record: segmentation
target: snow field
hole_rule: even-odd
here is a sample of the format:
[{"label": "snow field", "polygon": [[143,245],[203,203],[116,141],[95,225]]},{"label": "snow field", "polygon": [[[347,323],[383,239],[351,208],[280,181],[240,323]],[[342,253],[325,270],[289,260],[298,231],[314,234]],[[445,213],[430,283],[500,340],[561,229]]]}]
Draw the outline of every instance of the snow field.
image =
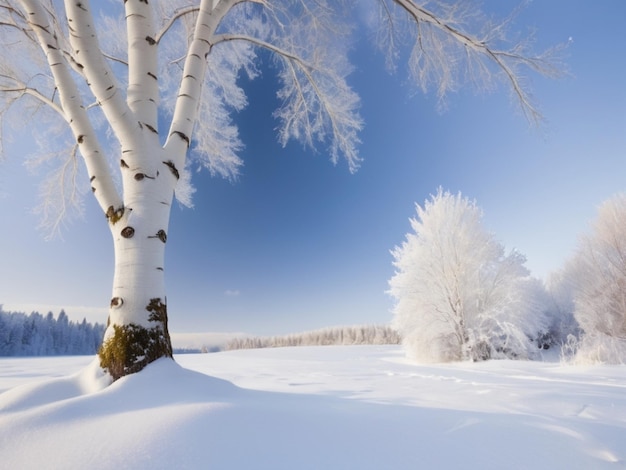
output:
[{"label": "snow field", "polygon": [[[178,364],[161,359],[139,374],[124,378],[101,391],[89,357],[73,358],[1,359],[0,364],[0,391],[24,383],[0,396],[0,454],[5,468],[119,469],[200,468],[223,469],[349,469],[417,468],[600,469],[626,468],[626,366],[570,366],[552,362],[497,361],[424,366],[407,363],[399,346],[331,346],[250,350],[177,356]],[[81,374],[62,377],[83,367]],[[47,380],[32,384],[37,377]]]}]

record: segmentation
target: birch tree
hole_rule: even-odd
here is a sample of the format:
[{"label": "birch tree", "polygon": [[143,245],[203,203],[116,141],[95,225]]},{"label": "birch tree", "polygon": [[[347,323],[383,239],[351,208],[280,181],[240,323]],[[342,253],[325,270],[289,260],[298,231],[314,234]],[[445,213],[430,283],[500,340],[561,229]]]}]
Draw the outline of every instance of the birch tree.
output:
[{"label": "birch tree", "polygon": [[[91,2],[87,0],[0,0],[0,34],[3,56],[0,66],[0,96],[4,123],[35,119],[43,136],[42,161],[58,163],[44,187],[43,218],[54,230],[65,213],[78,204],[82,180],[88,185],[107,219],[114,243],[115,267],[107,331],[99,354],[102,368],[114,379],[139,371],[154,359],[173,355],[167,327],[164,256],[173,197],[187,204],[193,191],[189,181],[189,166],[198,165],[225,177],[235,177],[242,162],[239,156],[242,145],[230,113],[246,106],[246,95],[236,82],[240,74],[256,77],[260,50],[272,56],[279,83],[280,106],[275,112],[279,141],[284,144],[293,138],[310,147],[323,147],[333,162],[344,158],[351,172],[359,168],[358,134],[362,126],[357,95],[346,82],[351,69],[347,56],[355,27],[374,27],[377,43],[390,60],[405,60],[412,82],[425,90],[434,89],[442,100],[464,80],[486,88],[497,78],[506,83],[531,121],[539,116],[523,85],[524,68],[549,76],[556,72],[550,53],[533,54],[525,41],[508,44],[505,32],[511,18],[495,24],[480,16],[473,2],[422,2],[414,0],[341,1],[333,0],[127,0],[123,2]],[[364,25],[356,25],[355,18],[366,18]]]}]

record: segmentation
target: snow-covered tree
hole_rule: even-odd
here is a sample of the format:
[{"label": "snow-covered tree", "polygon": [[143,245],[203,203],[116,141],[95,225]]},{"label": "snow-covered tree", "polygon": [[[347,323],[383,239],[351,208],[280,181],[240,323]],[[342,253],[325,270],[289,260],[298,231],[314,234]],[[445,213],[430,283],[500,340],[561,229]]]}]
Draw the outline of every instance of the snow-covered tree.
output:
[{"label": "snow-covered tree", "polygon": [[424,90],[434,88],[440,98],[464,80],[488,88],[496,77],[507,83],[531,120],[538,115],[522,85],[521,69],[525,67],[548,76],[554,72],[549,54],[533,55],[525,42],[508,44],[505,32],[511,18],[495,24],[481,15],[473,2],[398,0],[128,0],[121,2],[91,2],[87,0],[0,0],[0,107],[5,122],[23,123],[37,117],[43,137],[42,161],[57,165],[44,184],[43,219],[54,229],[70,206],[79,207],[80,187],[89,186],[108,222],[114,244],[115,268],[107,331],[100,353],[101,366],[114,379],[138,371],[156,358],[173,356],[167,325],[164,255],[173,196],[187,205],[190,200],[189,168],[193,164],[229,178],[236,175],[241,164],[238,154],[242,145],[230,114],[246,106],[246,95],[236,82],[239,74],[258,75],[258,51],[263,50],[274,56],[282,105],[275,111],[281,143],[296,139],[310,146],[325,146],[332,162],[344,157],[351,171],[358,167],[359,98],[345,81],[351,69],[347,55],[357,17],[378,32],[377,41],[391,61],[408,47],[407,60],[411,80]]},{"label": "snow-covered tree", "polygon": [[590,234],[582,238],[574,255],[565,268],[564,274],[571,288],[574,306],[574,315],[583,332],[582,340],[578,349],[579,360],[626,363],[626,193],[616,195],[603,203],[600,207]]},{"label": "snow-covered tree", "polygon": [[423,207],[416,205],[417,217],[409,220],[413,231],[407,234],[404,243],[392,251],[396,272],[390,280],[390,293],[395,300],[393,323],[400,333],[408,356],[419,361],[482,360],[497,357],[529,357],[537,347],[531,343],[546,327],[542,295],[543,287],[529,276],[524,257],[514,250],[506,256],[503,247],[482,226],[482,211],[475,203],[459,194],[455,196],[440,189]]}]

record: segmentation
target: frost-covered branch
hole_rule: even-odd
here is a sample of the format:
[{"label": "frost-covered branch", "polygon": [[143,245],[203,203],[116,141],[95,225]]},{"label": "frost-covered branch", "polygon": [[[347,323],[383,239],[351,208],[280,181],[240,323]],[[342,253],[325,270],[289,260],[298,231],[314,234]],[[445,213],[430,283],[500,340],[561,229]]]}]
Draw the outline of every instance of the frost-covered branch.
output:
[{"label": "frost-covered branch", "polygon": [[115,187],[103,152],[100,146],[98,138],[80,98],[80,94],[57,40],[57,36],[48,20],[48,14],[37,0],[21,0],[23,6],[28,13],[28,20],[47,59],[59,96],[60,105],[51,106],[62,115],[72,131],[83,156],[89,175],[92,188],[102,209],[106,214],[110,207],[116,208],[121,206],[121,198]]},{"label": "frost-covered branch", "polygon": [[[40,194],[42,202],[35,210],[41,217],[40,228],[47,234],[45,238],[51,238],[61,232],[61,226],[69,220],[71,214],[82,215],[82,199],[80,193],[80,184],[78,147],[76,143],[69,152],[64,147],[55,156],[65,160],[63,164],[46,175],[40,189]],[[40,164],[36,160],[28,163],[33,168]],[[41,158],[49,159],[51,155],[47,155]]]},{"label": "frost-covered branch", "polygon": [[[306,144],[313,148],[316,139],[324,140],[324,127],[329,127],[331,136],[331,160],[336,164],[341,154],[345,157],[351,171],[356,171],[360,161],[356,147],[359,141],[357,135],[362,127],[362,121],[355,112],[359,101],[357,97],[339,76],[330,76],[330,70],[320,70],[319,64],[312,64],[306,61],[299,55],[270,42],[249,36],[233,34],[222,34],[215,37],[213,41],[214,45],[224,42],[235,41],[245,41],[269,51],[282,58],[285,70],[282,76],[287,86],[279,94],[285,102],[292,101],[288,110],[284,108],[274,114],[285,122],[280,135],[281,144],[285,145],[291,136],[301,137]],[[321,85],[323,79],[334,83],[334,87],[323,89]]]},{"label": "frost-covered branch", "polygon": [[[534,105],[523,83],[523,77],[517,69],[522,65],[548,77],[559,77],[562,72],[554,60],[559,48],[551,49],[540,55],[530,55],[524,42],[518,43],[507,49],[500,49],[494,42],[503,38],[507,26],[514,15],[495,25],[487,23],[486,32],[480,36],[464,30],[461,24],[477,12],[468,10],[471,6],[463,6],[460,2],[452,4],[436,1],[432,6],[439,9],[436,13],[412,0],[393,0],[413,21],[416,31],[416,35],[410,62],[410,70],[413,77],[423,89],[427,89],[431,81],[435,83],[440,99],[444,97],[447,91],[455,87],[454,78],[456,62],[453,58],[455,49],[464,54],[468,73],[475,82],[489,83],[492,74],[489,69],[489,62],[503,75],[520,104],[522,111],[532,123],[541,120],[541,114]],[[384,3],[388,0],[380,0]]]}]

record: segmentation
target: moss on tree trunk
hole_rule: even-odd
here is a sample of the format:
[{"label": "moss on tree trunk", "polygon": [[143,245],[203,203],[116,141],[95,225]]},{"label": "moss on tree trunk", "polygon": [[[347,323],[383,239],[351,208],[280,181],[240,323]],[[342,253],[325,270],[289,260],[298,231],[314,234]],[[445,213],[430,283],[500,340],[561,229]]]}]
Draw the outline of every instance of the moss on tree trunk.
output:
[{"label": "moss on tree trunk", "polygon": [[110,325],[114,333],[104,341],[98,352],[101,368],[111,375],[114,381],[124,376],[141,371],[148,364],[162,357],[173,357],[172,348],[167,323],[167,306],[159,298],[151,299],[146,309],[150,313],[149,320],[155,325],[147,328],[133,323],[122,325]]}]

